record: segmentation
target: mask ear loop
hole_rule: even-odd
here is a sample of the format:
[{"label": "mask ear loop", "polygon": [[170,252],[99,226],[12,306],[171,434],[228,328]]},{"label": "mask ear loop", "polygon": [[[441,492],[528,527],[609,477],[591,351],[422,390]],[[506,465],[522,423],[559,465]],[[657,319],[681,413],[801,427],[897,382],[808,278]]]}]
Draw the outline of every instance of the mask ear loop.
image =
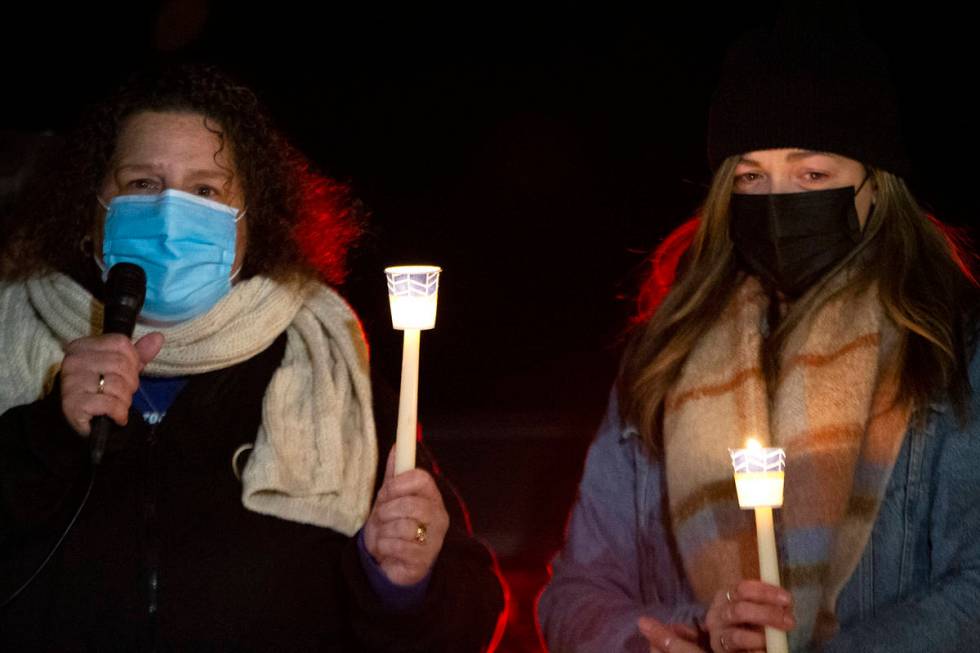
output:
[{"label": "mask ear loop", "polygon": [[[871,177],[871,173],[865,165],[866,175],[864,179],[861,183],[855,190],[854,194],[856,199],[861,190],[870,178]],[[874,197],[872,197],[870,205],[868,214],[865,220],[865,227],[870,220],[872,215],[876,207],[876,203]],[[864,230],[862,226],[862,231]]]},{"label": "mask ear loop", "polygon": [[[237,270],[233,270],[229,278],[230,282],[234,282],[241,272],[245,261],[242,261]],[[245,217],[245,216],[249,207],[245,207],[239,212],[234,219],[234,221],[236,224]]]},{"label": "mask ear loop", "polygon": [[854,193],[856,197],[864,186],[866,182],[870,179],[871,174],[868,172],[866,172],[866,176],[859,186],[857,188]]},{"label": "mask ear loop", "polygon": [[[103,280],[104,282],[108,271],[103,258],[95,255],[93,239],[89,236],[86,237],[91,245],[91,251],[86,253],[91,255],[94,261],[102,273]],[[95,196],[98,203],[107,213],[109,209],[109,205],[101,197],[97,192]]]}]

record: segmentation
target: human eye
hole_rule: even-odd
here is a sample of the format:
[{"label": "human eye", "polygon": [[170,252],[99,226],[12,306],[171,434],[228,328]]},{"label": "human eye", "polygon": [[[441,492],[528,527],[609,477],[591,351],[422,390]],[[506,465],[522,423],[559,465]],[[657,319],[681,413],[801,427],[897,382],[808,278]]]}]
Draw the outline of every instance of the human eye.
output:
[{"label": "human eye", "polygon": [[151,194],[160,192],[160,183],[156,180],[149,178],[136,178],[126,182],[125,187],[130,194]]},{"label": "human eye", "polygon": [[194,194],[201,197],[212,199],[217,198],[220,194],[218,190],[212,186],[202,184],[194,187]]},{"label": "human eye", "polygon": [[822,182],[828,179],[829,175],[827,173],[816,171],[806,171],[804,174],[804,180],[811,183],[817,183]]},{"label": "human eye", "polygon": [[756,172],[744,172],[746,173],[737,174],[734,178],[734,185],[739,188],[749,187],[762,178],[762,175]]}]

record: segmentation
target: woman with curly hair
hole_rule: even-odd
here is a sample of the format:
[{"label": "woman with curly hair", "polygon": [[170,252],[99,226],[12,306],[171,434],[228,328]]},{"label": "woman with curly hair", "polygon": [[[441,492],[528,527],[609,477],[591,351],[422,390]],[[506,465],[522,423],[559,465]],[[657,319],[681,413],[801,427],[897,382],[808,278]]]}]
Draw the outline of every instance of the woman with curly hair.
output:
[{"label": "woman with curly hair", "polygon": [[[181,66],[138,76],[92,113],[47,170],[23,190],[0,253],[0,347],[6,360],[0,372],[0,546],[3,550],[0,638],[4,650],[165,649],[432,651],[481,650],[492,638],[504,602],[491,555],[469,534],[465,516],[451,492],[424,467],[395,476],[383,463],[394,433],[383,402],[374,402],[365,341],[355,314],[329,285],[343,279],[345,256],[361,229],[344,186],[315,175],[272,125],[252,92],[210,67]],[[100,333],[107,272],[116,263],[135,263],[147,273],[146,299],[133,337]],[[90,453],[89,435],[96,416],[107,416],[117,425],[98,455]]]},{"label": "woman with curly hair", "polygon": [[[553,651],[698,653],[766,650],[765,628],[786,631],[791,651],[963,652],[980,650],[980,359],[976,346],[978,287],[954,238],[919,207],[903,180],[909,169],[898,135],[897,112],[883,57],[852,25],[842,28],[848,13],[809,3],[786,12],[774,28],[751,32],[730,51],[709,117],[708,146],[714,177],[699,217],[665,242],[652,283],[662,290],[631,336],[605,419],[591,447],[563,547],[537,609],[543,633]],[[739,509],[729,450],[741,448],[750,436],[786,451],[785,496],[775,518],[782,588],[761,582],[753,513]]]}]

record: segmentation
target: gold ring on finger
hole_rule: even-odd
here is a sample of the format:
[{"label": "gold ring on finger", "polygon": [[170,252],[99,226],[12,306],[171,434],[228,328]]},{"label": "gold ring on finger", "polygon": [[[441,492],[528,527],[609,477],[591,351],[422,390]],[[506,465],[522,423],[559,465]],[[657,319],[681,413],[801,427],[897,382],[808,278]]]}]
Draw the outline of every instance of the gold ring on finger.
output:
[{"label": "gold ring on finger", "polygon": [[427,538],[427,525],[423,522],[418,522],[417,525],[414,538],[416,542],[420,544],[424,544]]},{"label": "gold ring on finger", "polygon": [[99,394],[104,394],[105,388],[105,376],[101,373],[99,373],[98,385],[96,393]]}]

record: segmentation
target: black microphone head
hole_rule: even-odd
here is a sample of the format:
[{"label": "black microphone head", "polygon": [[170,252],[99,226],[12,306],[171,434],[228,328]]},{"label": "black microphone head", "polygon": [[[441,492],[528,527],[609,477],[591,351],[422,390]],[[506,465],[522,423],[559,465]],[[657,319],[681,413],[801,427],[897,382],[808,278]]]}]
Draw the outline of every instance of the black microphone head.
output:
[{"label": "black microphone head", "polygon": [[136,319],[144,303],[146,287],[146,276],[144,270],[136,264],[128,263],[116,263],[109,271],[106,283],[106,297],[103,321],[103,333],[119,333],[131,336],[134,328]]}]

